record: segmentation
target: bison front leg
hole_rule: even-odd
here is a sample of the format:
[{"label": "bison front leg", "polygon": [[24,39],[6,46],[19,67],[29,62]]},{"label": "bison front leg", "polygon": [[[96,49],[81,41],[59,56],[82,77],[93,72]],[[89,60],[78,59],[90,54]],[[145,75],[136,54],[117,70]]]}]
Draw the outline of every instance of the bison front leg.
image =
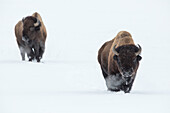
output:
[{"label": "bison front leg", "polygon": [[19,48],[20,50],[20,52],[22,59],[23,62],[25,59],[25,51],[24,47],[20,46]]},{"label": "bison front leg", "polygon": [[41,59],[44,53],[45,49],[45,43],[44,42],[40,42],[39,54],[38,58],[39,56],[39,59]]},{"label": "bison front leg", "polygon": [[40,48],[39,58],[41,59],[43,55],[45,48],[43,47]]},{"label": "bison front leg", "polygon": [[126,93],[130,93],[134,80],[134,78],[131,78],[130,83],[129,81],[125,81],[127,82],[123,85],[122,84],[121,90],[122,90]]},{"label": "bison front leg", "polygon": [[34,59],[34,52],[32,48],[30,48],[28,53],[27,54],[29,61],[35,60]]},{"label": "bison front leg", "polygon": [[32,48],[27,46],[26,49],[27,56],[30,62],[31,61],[34,59],[34,52]]},{"label": "bison front leg", "polygon": [[122,90],[126,93],[130,93],[131,88],[132,87],[128,85],[124,85],[121,87],[121,91]]},{"label": "bison front leg", "polygon": [[39,54],[40,52],[39,53],[40,48],[39,44],[37,44],[33,47],[35,47],[35,57],[38,63],[39,62],[40,62]]},{"label": "bison front leg", "polygon": [[34,59],[34,53],[32,49],[31,48],[31,52],[28,54],[27,55],[29,59],[29,61],[35,60]]}]

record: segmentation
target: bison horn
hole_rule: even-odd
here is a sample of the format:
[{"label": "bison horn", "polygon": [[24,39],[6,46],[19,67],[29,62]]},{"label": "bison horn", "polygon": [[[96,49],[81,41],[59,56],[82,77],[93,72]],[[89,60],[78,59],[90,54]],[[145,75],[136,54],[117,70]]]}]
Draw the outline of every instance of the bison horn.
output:
[{"label": "bison horn", "polygon": [[138,50],[139,48],[138,52],[135,53],[137,57],[140,53],[141,54],[142,49],[140,45],[138,43]]},{"label": "bison horn", "polygon": [[25,18],[23,16],[22,21],[24,23]]},{"label": "bison horn", "polygon": [[37,19],[36,23],[34,23],[34,27],[36,27],[40,25],[40,21]]},{"label": "bison horn", "polygon": [[117,46],[115,45],[112,50],[115,55],[119,55],[120,54],[116,51],[115,47]]}]

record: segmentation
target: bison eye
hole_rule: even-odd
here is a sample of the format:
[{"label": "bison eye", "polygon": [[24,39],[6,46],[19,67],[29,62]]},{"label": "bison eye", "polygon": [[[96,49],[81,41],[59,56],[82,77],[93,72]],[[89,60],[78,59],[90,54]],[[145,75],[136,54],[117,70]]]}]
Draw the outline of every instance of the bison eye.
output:
[{"label": "bison eye", "polygon": [[117,61],[118,60],[118,56],[116,54],[115,56],[114,54],[113,59]]},{"label": "bison eye", "polygon": [[138,62],[139,61],[143,58],[142,57],[138,55],[137,58]]}]

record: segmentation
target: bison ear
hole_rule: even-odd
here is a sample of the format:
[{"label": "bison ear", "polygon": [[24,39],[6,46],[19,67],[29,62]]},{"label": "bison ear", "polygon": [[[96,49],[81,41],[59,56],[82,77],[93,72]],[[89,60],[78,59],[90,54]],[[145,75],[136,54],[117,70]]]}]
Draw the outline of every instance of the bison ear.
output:
[{"label": "bison ear", "polygon": [[142,57],[138,55],[137,57],[137,61],[139,61],[143,58]]},{"label": "bison ear", "polygon": [[22,21],[24,23],[25,18],[23,16]]},{"label": "bison ear", "polygon": [[116,54],[115,56],[114,54],[113,59],[117,61],[118,60],[118,56]]}]

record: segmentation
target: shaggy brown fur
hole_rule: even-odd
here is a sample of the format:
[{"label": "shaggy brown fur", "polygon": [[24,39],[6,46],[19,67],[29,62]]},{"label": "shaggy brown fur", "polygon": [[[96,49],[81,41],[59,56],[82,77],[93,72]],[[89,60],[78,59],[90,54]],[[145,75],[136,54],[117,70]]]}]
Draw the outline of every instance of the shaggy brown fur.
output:
[{"label": "shaggy brown fur", "polygon": [[[135,59],[140,59],[139,60],[142,58],[139,56],[137,57],[135,53],[139,51],[139,48],[135,46],[134,42],[130,33],[126,31],[120,31],[115,38],[103,44],[101,48],[99,49],[98,54],[98,61],[101,67],[103,75],[105,79],[109,77],[107,76],[117,76],[117,75],[121,76],[120,79],[124,76],[124,73],[128,72],[128,74],[133,76],[133,80],[130,81],[133,81],[136,75],[136,72],[138,68],[139,62],[139,61]],[[126,89],[122,89],[122,87],[121,85],[125,83],[123,83],[119,86],[115,86],[114,85],[115,89],[111,89],[108,87],[109,90],[117,91],[122,90],[127,90],[127,92],[129,92],[131,88],[131,86],[128,90]],[[113,49],[115,46],[116,50],[119,54],[118,56],[114,54]],[[118,82],[127,82],[122,80]],[[131,71],[133,68],[133,72]],[[136,61],[135,62],[135,63],[132,62]],[[115,60],[114,58],[115,56]],[[117,77],[116,79],[118,79]],[[117,59],[119,60],[116,60]]]},{"label": "shaggy brown fur", "polygon": [[29,61],[33,61],[31,60],[35,59],[39,62],[42,57],[43,54],[45,49],[45,43],[47,35],[47,32],[41,17],[36,11],[32,16],[29,16],[25,18],[21,21],[18,22],[15,27],[15,32],[16,38],[18,45],[19,48],[21,53],[22,59],[23,60],[25,60],[25,54],[26,52],[29,59]]}]

